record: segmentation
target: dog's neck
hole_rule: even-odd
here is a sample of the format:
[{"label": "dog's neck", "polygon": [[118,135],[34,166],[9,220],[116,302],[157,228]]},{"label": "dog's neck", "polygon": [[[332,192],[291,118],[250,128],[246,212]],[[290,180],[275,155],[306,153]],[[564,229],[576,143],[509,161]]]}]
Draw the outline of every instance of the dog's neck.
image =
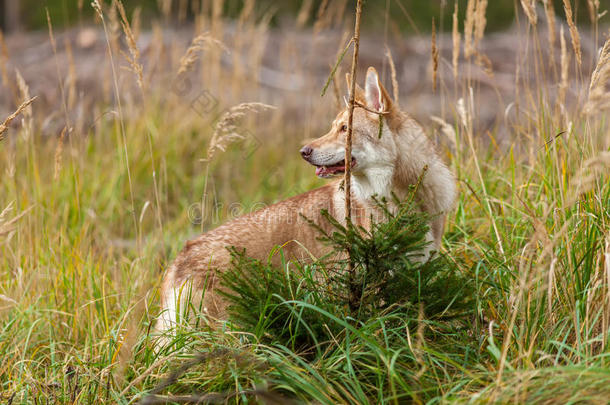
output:
[{"label": "dog's neck", "polygon": [[360,202],[368,202],[373,196],[389,198],[392,194],[393,188],[394,167],[389,166],[387,167],[378,167],[366,169],[359,173],[352,175],[351,180],[352,193]]},{"label": "dog's neck", "polygon": [[[394,126],[391,131],[387,131],[383,136],[393,136],[395,145],[396,157],[392,165],[388,165],[384,167],[373,167],[365,169],[361,172],[352,174],[351,183],[354,196],[362,202],[370,201],[371,196],[384,197],[389,200],[393,192],[401,200],[409,193],[410,186],[416,184],[423,174],[426,167],[430,170],[434,170],[433,160],[435,155],[430,144],[421,127],[417,123],[404,114],[398,123],[394,122]],[[425,187],[423,181],[421,186]]]},{"label": "dog's neck", "polygon": [[436,155],[425,134],[419,125],[411,127],[407,123],[396,137],[397,157],[392,179],[392,184],[394,188],[400,191],[408,191],[409,187],[420,182],[420,187],[425,187],[426,180],[429,175],[429,171],[435,170],[434,162]]}]

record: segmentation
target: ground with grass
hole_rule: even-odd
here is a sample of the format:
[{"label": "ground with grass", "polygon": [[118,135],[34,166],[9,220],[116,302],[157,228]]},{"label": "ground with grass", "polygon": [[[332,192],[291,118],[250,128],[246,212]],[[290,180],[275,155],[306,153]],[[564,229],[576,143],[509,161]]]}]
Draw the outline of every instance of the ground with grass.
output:
[{"label": "ground with grass", "polygon": [[[318,311],[333,331],[331,342],[306,350],[229,326],[213,330],[202,321],[197,328],[179,328],[171,345],[154,349],[152,325],[159,310],[158,290],[164,269],[189,238],[232,217],[323,184],[297,154],[303,140],[324,133],[345,90],[342,76],[320,100],[324,80],[307,75],[307,58],[297,59],[308,97],[289,92],[290,104],[260,81],[269,29],[266,14],[245,11],[231,24],[212,10],[196,19],[190,47],[163,41],[163,25],[154,25],[146,54],[139,54],[137,22],[132,15],[122,17],[119,7],[102,6],[95,31],[104,40],[106,56],[99,65],[99,91],[91,94],[78,78],[80,59],[72,57],[65,38],[51,31],[47,37],[55,90],[52,100],[30,89],[5,51],[0,58],[5,100],[11,100],[13,110],[37,95],[7,127],[0,128],[0,403],[152,403],[163,399],[279,403],[294,401],[329,403],[480,402],[521,403],[608,402],[610,306],[610,131],[608,124],[610,56],[607,27],[595,20],[588,32],[573,26],[569,11],[555,17],[548,7],[536,16],[527,6],[514,30],[519,49],[510,76],[496,74],[483,46],[485,2],[474,2],[463,27],[441,45],[431,42],[429,68],[420,71],[422,83],[438,82],[437,90],[421,100],[440,105],[440,117],[427,120],[429,132],[459,181],[459,198],[448,220],[442,252],[458,275],[473,281],[471,308],[459,322],[448,322],[423,311],[387,313],[355,324],[341,314]],[[496,85],[500,115],[491,125],[477,113],[493,104],[485,94]],[[391,62],[387,58],[387,89],[400,90],[407,62],[395,59],[398,85],[392,86]],[[278,47],[288,59],[299,51],[288,34]],[[336,42],[325,65],[333,65],[348,36]],[[351,31],[352,20],[347,16],[335,25]],[[234,106],[246,101],[276,105],[276,110],[257,105]],[[413,105],[410,94],[400,91],[401,105]],[[309,31],[312,43],[325,32]],[[39,102],[56,108],[37,108]],[[432,50],[445,45],[440,55]]]}]

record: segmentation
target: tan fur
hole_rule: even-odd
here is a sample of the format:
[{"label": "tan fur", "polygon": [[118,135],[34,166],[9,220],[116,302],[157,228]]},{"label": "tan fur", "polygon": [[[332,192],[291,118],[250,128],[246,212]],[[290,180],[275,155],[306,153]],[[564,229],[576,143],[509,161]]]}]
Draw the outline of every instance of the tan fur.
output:
[{"label": "tan fur", "polygon": [[[395,108],[387,92],[380,83],[376,71],[372,68],[368,69],[365,89],[357,88],[357,102],[366,107],[354,109],[353,130],[353,155],[356,162],[352,172],[352,201],[354,222],[369,228],[371,214],[380,217],[370,196],[374,195],[389,197],[394,192],[400,199],[408,194],[410,185],[415,184],[426,166],[427,170],[416,195],[421,210],[435,215],[428,238],[432,243],[430,250],[436,250],[440,246],[446,214],[451,208],[456,194],[454,177],[435,152],[419,124],[405,113]],[[302,219],[301,214],[321,225],[328,226],[319,213],[321,209],[326,209],[338,220],[344,219],[344,193],[338,179],[324,186],[235,219],[188,242],[167,271],[161,293],[164,311],[157,327],[161,331],[174,325],[177,303],[170,300],[179,300],[181,286],[188,282],[195,294],[204,290],[202,303],[203,310],[211,319],[226,319],[226,306],[219,294],[219,274],[230,265],[230,255],[226,247],[245,248],[249,256],[265,260],[274,246],[282,246],[286,257],[299,260],[309,260],[327,253],[329,249],[317,239],[319,233]],[[309,144],[312,154],[305,159],[315,165],[332,165],[341,160],[344,153],[345,127],[348,118],[346,109],[337,115],[328,133]],[[382,136],[378,136],[380,115],[383,119]]]}]

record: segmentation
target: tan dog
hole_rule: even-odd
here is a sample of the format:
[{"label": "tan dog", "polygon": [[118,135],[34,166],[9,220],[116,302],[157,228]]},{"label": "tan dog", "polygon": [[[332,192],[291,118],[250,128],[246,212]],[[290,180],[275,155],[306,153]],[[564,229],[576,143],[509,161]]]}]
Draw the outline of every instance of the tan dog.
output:
[{"label": "tan dog", "polygon": [[[161,331],[171,328],[175,324],[187,294],[200,297],[203,291],[203,300],[200,304],[205,314],[212,319],[226,319],[226,304],[218,293],[220,273],[230,265],[229,246],[244,248],[249,256],[265,260],[274,246],[283,246],[286,258],[305,259],[326,254],[328,248],[316,239],[320,234],[301,218],[301,214],[319,224],[326,223],[320,215],[320,209],[327,209],[332,216],[340,220],[344,220],[344,192],[339,188],[342,180],[338,179],[324,186],[235,219],[188,242],[167,271],[161,290],[163,312],[156,328]],[[390,197],[393,192],[400,198],[405,197],[409,191],[409,186],[414,184],[428,167],[415,195],[420,209],[434,216],[428,236],[433,250],[440,246],[444,227],[445,215],[452,207],[456,195],[455,178],[436,153],[419,124],[407,114],[397,109],[381,84],[374,68],[368,68],[365,89],[357,88],[356,99],[359,107],[355,107],[353,121],[352,174],[351,180],[353,219],[357,223],[368,228],[371,214],[379,214],[371,196]],[[316,167],[316,174],[321,177],[340,176],[345,172],[344,145],[347,128],[348,112],[347,108],[338,114],[328,133],[300,150],[303,158]],[[383,119],[381,137],[379,131],[379,119]]]}]

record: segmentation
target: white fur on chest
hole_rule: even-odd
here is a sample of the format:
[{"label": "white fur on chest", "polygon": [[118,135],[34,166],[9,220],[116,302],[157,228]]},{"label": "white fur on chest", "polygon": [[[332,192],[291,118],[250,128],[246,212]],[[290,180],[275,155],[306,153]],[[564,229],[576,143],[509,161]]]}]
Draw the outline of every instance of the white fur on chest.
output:
[{"label": "white fur on chest", "polygon": [[351,179],[352,191],[356,199],[363,201],[367,201],[374,196],[387,198],[391,196],[392,188],[392,180],[394,172],[392,165],[387,167],[378,167],[366,169],[363,174],[354,174]]}]

